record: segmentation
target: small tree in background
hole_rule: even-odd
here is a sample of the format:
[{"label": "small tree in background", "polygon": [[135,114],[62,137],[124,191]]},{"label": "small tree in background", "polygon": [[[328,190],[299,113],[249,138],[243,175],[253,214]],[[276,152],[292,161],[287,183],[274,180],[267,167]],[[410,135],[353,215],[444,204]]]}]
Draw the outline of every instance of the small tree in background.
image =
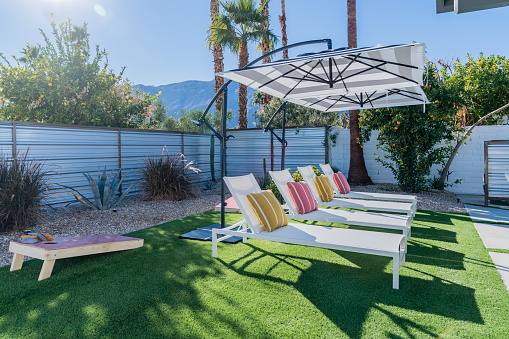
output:
[{"label": "small tree in background", "polygon": [[428,85],[424,86],[424,90],[430,102],[424,111],[423,106],[419,105],[376,109],[363,111],[361,122],[365,127],[362,134],[362,142],[369,140],[371,130],[380,130],[377,148],[381,149],[387,153],[383,158],[377,156],[377,160],[392,171],[401,189],[413,192],[418,192],[431,189],[431,181],[428,177],[434,164],[443,164],[452,151],[451,145],[440,146],[441,141],[454,140],[454,134],[458,129],[454,122],[454,116],[457,111],[458,93],[452,88],[444,86],[435,64],[427,61],[424,77],[428,79]]},{"label": "small tree in background", "polygon": [[[200,120],[198,119],[203,115],[203,110],[186,110],[182,109],[179,113],[180,117],[176,119],[172,116],[168,117],[163,124],[163,129],[171,131],[188,132],[199,132],[203,133],[209,131],[207,127],[203,125],[197,126],[194,121]],[[221,112],[216,111],[212,115],[211,120],[208,120],[212,127],[219,131],[221,127]],[[227,114],[227,121],[231,120],[233,116],[233,111],[228,109]]]},{"label": "small tree in background", "polygon": [[51,22],[53,40],[40,30],[45,42],[43,46],[27,44],[20,59],[14,58],[15,63],[11,64],[5,57],[1,55],[0,71],[0,100],[3,104],[0,108],[1,119],[17,121],[31,121],[64,124],[119,127],[138,127],[145,119],[148,108],[157,98],[133,89],[131,83],[122,79],[123,69],[118,76],[108,69],[107,52],[96,46],[93,58],[89,44],[89,36],[86,23],[81,26],[73,26],[69,18],[58,24],[52,15]]},{"label": "small tree in background", "polygon": [[[506,119],[509,112],[508,106],[509,102],[509,59],[502,56],[493,56],[485,57],[482,53],[475,59],[468,54],[466,64],[461,63],[458,58],[452,63],[438,61],[442,67],[441,71],[444,84],[458,92],[461,98],[456,115],[456,122],[461,129],[456,138],[456,145],[443,170],[439,183],[439,187],[444,187],[451,164],[460,147],[466,140],[475,127],[484,123],[488,125],[507,123]],[[471,128],[465,129],[466,125]]]}]

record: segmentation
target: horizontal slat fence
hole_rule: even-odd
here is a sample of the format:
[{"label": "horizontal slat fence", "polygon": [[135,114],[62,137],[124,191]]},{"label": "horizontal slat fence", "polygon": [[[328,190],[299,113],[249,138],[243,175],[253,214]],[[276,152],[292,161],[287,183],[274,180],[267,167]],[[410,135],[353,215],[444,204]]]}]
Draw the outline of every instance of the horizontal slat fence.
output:
[{"label": "horizontal slat fence", "polygon": [[[193,181],[200,183],[210,179],[210,147],[211,139],[210,134],[199,134],[164,131],[156,131],[108,128],[96,128],[76,126],[41,124],[12,122],[0,122],[0,151],[9,157],[16,152],[23,153],[28,150],[28,157],[35,160],[42,161],[50,172],[49,186],[50,191],[44,202],[49,205],[58,205],[74,202],[74,198],[69,194],[69,190],[60,185],[73,187],[88,197],[93,196],[85,177],[81,173],[88,172],[95,178],[105,167],[108,171],[121,169],[124,174],[129,174],[124,181],[123,190],[140,179],[140,169],[146,156],[157,155],[161,154],[165,145],[169,154],[184,153],[187,161],[194,161],[201,172],[193,177]],[[215,146],[214,161],[216,178],[220,178],[220,150],[219,141],[215,138],[214,142]]]},{"label": "horizontal slat fence", "polygon": [[[22,153],[28,151],[28,158],[43,162],[50,172],[49,185],[49,193],[44,202],[49,205],[61,205],[74,202],[74,198],[65,186],[75,188],[89,198],[93,196],[87,181],[83,175],[84,171],[96,178],[105,167],[109,171],[120,169],[125,177],[122,189],[127,189],[131,184],[139,182],[144,160],[147,156],[160,156],[164,147],[168,154],[184,153],[187,161],[194,161],[195,165],[202,172],[192,175],[192,180],[199,186],[211,179],[211,142],[215,143],[213,157],[215,179],[220,179],[220,144],[218,139],[208,134],[93,127],[13,122],[1,121],[0,126],[0,151],[9,157],[17,152]],[[279,170],[281,162],[281,145],[277,139],[273,138],[273,155],[271,159],[271,133],[264,133],[259,129],[229,130],[227,134],[235,136],[227,141],[227,172],[229,176],[253,173],[259,177],[263,176],[263,158],[266,159],[267,169]],[[287,128],[286,137],[288,144],[286,150],[285,167],[294,170],[301,165],[317,165],[325,161],[326,148],[325,143],[326,127],[310,128]],[[276,134],[281,135],[281,130],[275,130]],[[140,190],[137,185],[133,192]]]},{"label": "horizontal slat fence", "polygon": [[[235,136],[227,142],[227,175],[232,176],[243,175],[251,173],[258,177],[263,177],[263,157],[266,161],[267,171],[271,170],[271,136],[270,132],[263,133],[261,129],[251,129],[247,130],[229,130],[227,134]],[[287,128],[285,137],[288,143],[285,152],[285,168],[290,168],[294,171],[300,166],[312,165],[317,166],[325,161],[326,157],[326,148],[325,144],[326,134],[326,127],[302,127],[300,128]],[[274,156],[272,161],[274,170],[281,170],[281,144],[277,139],[273,137],[273,152]],[[277,135],[281,136],[283,132],[279,129],[274,130]]]}]

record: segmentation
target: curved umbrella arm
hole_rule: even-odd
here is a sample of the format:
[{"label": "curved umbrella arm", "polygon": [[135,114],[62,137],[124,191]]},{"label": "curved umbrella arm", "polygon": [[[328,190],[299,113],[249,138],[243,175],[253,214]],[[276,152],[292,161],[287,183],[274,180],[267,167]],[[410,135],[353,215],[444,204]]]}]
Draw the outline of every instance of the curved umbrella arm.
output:
[{"label": "curved umbrella arm", "polygon": [[[332,49],[332,39],[320,39],[318,40],[314,40],[306,41],[288,45],[274,50],[270,52],[263,55],[249,63],[243,68],[249,67],[258,62],[272,55],[281,51],[305,45],[321,43],[327,43],[328,49]],[[219,89],[207,106],[204,112],[198,121],[199,122],[203,122],[206,115],[212,106],[219,96],[228,86],[233,80],[229,80]]]}]

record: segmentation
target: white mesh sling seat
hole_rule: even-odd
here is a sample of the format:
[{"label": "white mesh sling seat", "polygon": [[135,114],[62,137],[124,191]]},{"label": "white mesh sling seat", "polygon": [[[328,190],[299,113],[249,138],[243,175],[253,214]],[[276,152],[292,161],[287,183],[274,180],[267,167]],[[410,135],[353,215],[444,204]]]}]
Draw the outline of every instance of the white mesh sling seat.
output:
[{"label": "white mesh sling seat", "polygon": [[[304,214],[300,214],[296,204],[293,199],[287,184],[294,181],[288,169],[281,171],[268,171],[285,201],[290,213],[289,218],[295,219],[324,222],[339,223],[348,225],[363,226],[378,228],[382,228],[399,230],[408,238],[410,238],[411,230],[412,217],[407,215],[390,214],[374,212],[351,211],[343,210],[318,208],[320,209]],[[340,204],[332,207],[346,207],[346,205],[341,206]],[[323,203],[321,200],[317,202],[319,206]],[[308,183],[312,192],[311,185]]]},{"label": "white mesh sling seat", "polygon": [[417,197],[414,195],[392,194],[385,193],[363,192],[354,192],[352,191],[346,194],[341,194],[334,183],[333,177],[334,173],[330,165],[328,164],[320,164],[320,166],[325,176],[326,176],[332,181],[335,192],[335,196],[341,198],[361,199],[370,200],[388,201],[405,202],[412,203],[414,206],[415,211],[417,207]]},{"label": "white mesh sling seat", "polygon": [[[299,245],[375,255],[393,258],[393,289],[399,289],[399,269],[405,262],[406,239],[404,235],[330,227],[294,223],[290,223],[271,232],[266,232],[260,223],[246,196],[247,194],[262,192],[253,175],[235,177],[225,177],[224,179],[243,215],[244,219],[237,224],[221,229],[212,229],[212,256],[217,258],[217,243],[232,236],[242,236],[244,243],[249,238]],[[233,230],[239,226],[243,227],[239,230]],[[218,234],[225,235],[218,238]]]}]

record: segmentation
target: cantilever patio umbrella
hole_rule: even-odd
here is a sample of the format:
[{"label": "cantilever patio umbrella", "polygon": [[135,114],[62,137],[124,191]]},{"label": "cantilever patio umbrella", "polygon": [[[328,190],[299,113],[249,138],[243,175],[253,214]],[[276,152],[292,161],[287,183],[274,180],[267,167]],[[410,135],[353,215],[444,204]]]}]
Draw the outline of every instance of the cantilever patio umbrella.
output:
[{"label": "cantilever patio umbrella", "polygon": [[279,98],[286,100],[352,93],[410,87],[423,85],[422,77],[424,68],[425,45],[421,43],[416,44],[381,46],[365,48],[327,50],[322,52],[302,54],[294,58],[276,61],[257,66],[252,66],[220,73],[218,75]]},{"label": "cantilever patio umbrella", "polygon": [[[270,130],[282,144],[282,155],[281,168],[284,169],[285,137],[285,121],[286,101],[323,111],[339,111],[423,104],[429,103],[422,89],[425,53],[425,46],[422,42],[414,44],[382,46],[362,48],[344,48],[300,55],[294,58],[224,72],[219,75],[252,88],[282,99],[285,101],[265,126],[264,131]],[[269,125],[276,114],[283,110],[283,123],[282,138],[276,135]]]}]

